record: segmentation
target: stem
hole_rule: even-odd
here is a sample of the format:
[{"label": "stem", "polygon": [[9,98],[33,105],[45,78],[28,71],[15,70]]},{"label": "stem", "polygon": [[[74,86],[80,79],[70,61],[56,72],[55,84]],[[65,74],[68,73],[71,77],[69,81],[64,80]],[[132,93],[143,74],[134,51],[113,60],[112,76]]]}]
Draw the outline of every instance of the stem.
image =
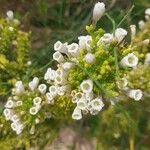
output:
[{"label": "stem", "polygon": [[111,21],[113,28],[113,35],[114,35],[116,27],[114,19],[107,13],[106,14],[107,18]]},{"label": "stem", "polygon": [[134,145],[134,136],[131,136],[129,140],[129,149],[131,150],[135,150]]},{"label": "stem", "polygon": [[127,13],[120,22],[117,26],[117,28],[120,27],[120,26],[129,15],[132,11],[134,7],[134,5],[132,5],[132,6]]},{"label": "stem", "polygon": [[119,78],[119,68],[118,61],[117,48],[115,47],[113,48],[115,59],[116,74],[117,78]]}]

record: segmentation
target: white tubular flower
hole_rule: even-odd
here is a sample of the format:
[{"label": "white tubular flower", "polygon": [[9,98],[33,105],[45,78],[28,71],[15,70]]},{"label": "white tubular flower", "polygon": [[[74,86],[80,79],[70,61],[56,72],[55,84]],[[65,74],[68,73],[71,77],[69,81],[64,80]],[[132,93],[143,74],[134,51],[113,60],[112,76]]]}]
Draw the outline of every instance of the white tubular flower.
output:
[{"label": "white tubular flower", "polygon": [[120,63],[121,66],[124,67],[133,67],[137,66],[138,62],[138,58],[132,53],[129,54],[122,59]]},{"label": "white tubular flower", "polygon": [[74,67],[74,64],[70,62],[65,62],[62,66],[62,68],[66,71],[68,71]]},{"label": "white tubular flower", "polygon": [[67,76],[67,72],[62,69],[57,69],[56,72],[56,76],[59,76],[65,78]]},{"label": "white tubular flower", "polygon": [[86,36],[86,40],[85,43],[86,49],[87,51],[91,51],[91,43],[92,39],[91,36]]},{"label": "white tubular flower", "polygon": [[76,107],[73,112],[72,117],[72,119],[77,120],[78,120],[82,119],[82,115],[81,110],[77,107]]},{"label": "white tubular flower", "polygon": [[99,40],[97,43],[97,47],[98,46],[102,44],[104,44],[109,45],[113,40],[113,35],[109,33],[105,33]]},{"label": "white tubular flower", "polygon": [[20,120],[18,115],[13,115],[11,119],[11,121],[15,123],[19,121]]},{"label": "white tubular flower", "polygon": [[150,64],[150,53],[147,53],[145,57],[145,62],[143,62],[147,65]]},{"label": "white tubular flower", "polygon": [[38,87],[38,89],[41,94],[45,94],[47,87],[45,84],[40,84]]},{"label": "white tubular flower", "polygon": [[87,100],[83,98],[82,98],[78,100],[77,103],[77,107],[82,110],[85,110],[87,107]]},{"label": "white tubular flower", "polygon": [[16,104],[17,107],[22,105],[24,103],[21,101],[17,101]]},{"label": "white tubular flower", "polygon": [[141,90],[137,89],[135,90],[131,90],[128,92],[128,96],[136,101],[138,101],[142,99],[143,94]]},{"label": "white tubular flower", "polygon": [[85,49],[89,51],[90,49],[90,45],[92,40],[91,36],[87,35],[85,36],[80,36],[78,37],[79,43],[78,41],[79,45],[79,50],[84,50]]},{"label": "white tubular flower", "polygon": [[74,94],[76,95],[74,96],[76,100],[76,102],[83,97],[83,93],[82,92],[78,92]]},{"label": "white tubular flower", "polygon": [[145,22],[142,20],[141,19],[138,23],[140,31],[141,30],[143,30],[145,26]]},{"label": "white tubular flower", "polygon": [[46,92],[46,97],[47,101],[49,104],[53,103],[54,98],[52,94],[49,92],[47,94]]},{"label": "white tubular flower", "polygon": [[36,106],[41,104],[42,100],[40,97],[35,97],[33,100],[33,104]]},{"label": "white tubular flower", "polygon": [[123,78],[119,80],[118,79],[117,84],[119,89],[125,89],[127,86],[128,82],[126,78]]},{"label": "white tubular flower", "polygon": [[96,60],[95,56],[91,53],[87,53],[85,56],[85,61],[89,64],[94,64]]},{"label": "white tubular flower", "polygon": [[150,8],[148,8],[145,10],[145,14],[149,16],[150,16]]},{"label": "white tubular flower", "polygon": [[56,51],[53,55],[53,59],[57,61],[59,63],[63,62],[64,61],[64,57],[61,53],[57,51],[57,53]]},{"label": "white tubular flower", "polygon": [[55,51],[59,51],[59,53],[61,49],[63,44],[59,41],[57,41],[54,45],[54,49]]},{"label": "white tubular flower", "polygon": [[16,92],[15,90],[16,94],[20,94],[24,92],[24,87],[22,81],[17,81],[15,85],[15,88]]},{"label": "white tubular flower", "polygon": [[39,109],[36,107],[32,107],[29,109],[29,113],[32,115],[36,115],[37,114]]},{"label": "white tubular flower", "polygon": [[75,57],[79,55],[79,45],[77,43],[73,43],[68,46],[68,51],[71,55],[71,56]]},{"label": "white tubular flower", "polygon": [[58,87],[53,85],[49,87],[49,91],[53,96],[54,98],[56,96],[58,91]]},{"label": "white tubular flower", "polygon": [[12,100],[8,100],[6,103],[5,107],[8,108],[13,108],[15,106],[13,101]]},{"label": "white tubular flower", "polygon": [[48,68],[44,76],[44,79],[47,80],[53,80],[51,81],[55,80],[56,72],[56,71],[50,68]]},{"label": "white tubular flower", "polygon": [[89,93],[87,93],[85,94],[85,98],[89,101],[91,101],[92,100],[94,96],[93,92]]},{"label": "white tubular flower", "polygon": [[56,76],[55,81],[55,83],[61,85],[65,85],[67,82],[66,78],[65,78],[61,76]]},{"label": "white tubular flower", "polygon": [[31,91],[34,91],[38,86],[39,82],[39,78],[36,77],[35,76],[31,82],[28,83],[30,84],[28,84]]},{"label": "white tubular flower", "polygon": [[13,20],[14,16],[14,15],[13,11],[9,10],[9,12],[8,10],[6,14],[9,20]]},{"label": "white tubular flower", "polygon": [[104,102],[103,104],[102,99],[98,97],[98,98],[95,99],[91,101],[91,105],[94,110],[101,111],[101,110],[104,106]]},{"label": "white tubular flower", "polygon": [[94,7],[93,12],[93,23],[96,24],[98,20],[102,17],[105,12],[105,4],[102,2],[97,2]]},{"label": "white tubular flower", "polygon": [[116,40],[120,43],[125,37],[127,35],[127,31],[125,29],[121,28],[117,28],[115,31],[115,36]]},{"label": "white tubular flower", "polygon": [[68,43],[64,43],[64,44],[59,41],[57,41],[54,45],[54,50],[62,53],[67,53],[67,47]]},{"label": "white tubular flower", "polygon": [[81,84],[80,86],[81,90],[85,93],[89,93],[92,92],[93,88],[93,81],[91,80],[84,80]]},{"label": "white tubular flower", "polygon": [[136,33],[136,25],[130,25],[131,35],[131,39],[132,41],[135,37]]},{"label": "white tubular flower", "polygon": [[65,94],[65,93],[69,93],[70,94],[71,89],[70,85],[66,85],[58,87],[58,93],[57,91],[58,95],[60,95],[61,96]]},{"label": "white tubular flower", "polygon": [[10,120],[13,114],[12,110],[10,109],[6,109],[8,108],[4,109],[3,113],[6,119],[6,120]]}]

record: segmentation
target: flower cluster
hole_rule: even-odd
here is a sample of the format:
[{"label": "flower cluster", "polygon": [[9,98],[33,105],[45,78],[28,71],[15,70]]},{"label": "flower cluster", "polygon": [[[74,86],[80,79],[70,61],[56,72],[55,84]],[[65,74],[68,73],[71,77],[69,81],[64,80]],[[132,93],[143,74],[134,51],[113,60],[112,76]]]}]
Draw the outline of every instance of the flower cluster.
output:
[{"label": "flower cluster", "polygon": [[[19,134],[27,124],[32,122],[32,125],[37,123],[42,119],[50,117],[55,117],[55,108],[60,107],[62,112],[72,112],[72,118],[79,121],[83,116],[88,114],[95,115],[99,113],[105,105],[107,103],[115,104],[114,99],[122,100],[122,96],[133,100],[138,101],[145,97],[145,88],[141,88],[139,84],[132,84],[131,76],[135,70],[139,68],[142,64],[149,69],[149,54],[146,50],[140,54],[139,49],[149,45],[149,39],[144,40],[142,44],[133,42],[136,34],[136,29],[135,25],[131,25],[131,44],[125,44],[124,40],[128,33],[124,28],[117,28],[111,33],[107,33],[102,29],[97,29],[95,25],[98,20],[102,17],[105,12],[105,3],[97,3],[94,8],[93,13],[93,20],[94,24],[86,27],[89,35],[83,36],[84,35],[78,37],[78,43],[64,43],[58,40],[54,45],[54,49],[53,60],[57,61],[57,69],[48,68],[44,76],[45,83],[39,84],[39,80],[36,76],[28,85],[28,89],[27,91],[20,80],[15,85],[15,87],[12,91],[12,97],[7,102],[5,107],[4,114],[7,120],[12,120],[11,128]],[[149,85],[149,74],[145,76],[137,76],[140,78],[144,78],[145,84]],[[146,15],[149,16],[149,9],[146,9]],[[20,117],[15,113],[19,113]]]}]

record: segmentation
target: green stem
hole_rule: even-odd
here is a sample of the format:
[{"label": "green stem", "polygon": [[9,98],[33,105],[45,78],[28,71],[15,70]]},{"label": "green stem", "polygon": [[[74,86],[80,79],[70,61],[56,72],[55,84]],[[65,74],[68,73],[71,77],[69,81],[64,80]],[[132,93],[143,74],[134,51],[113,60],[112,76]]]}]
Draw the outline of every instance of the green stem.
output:
[{"label": "green stem", "polygon": [[120,22],[117,26],[117,28],[120,27],[121,23],[122,24],[132,11],[134,7],[134,5],[132,5],[132,6],[127,13]]},{"label": "green stem", "polygon": [[119,78],[119,69],[118,58],[117,51],[117,47],[114,47],[113,49],[115,60],[116,74],[117,78]]},{"label": "green stem", "polygon": [[107,18],[111,21],[113,29],[113,35],[114,35],[116,27],[114,19],[107,13],[106,14]]},{"label": "green stem", "polygon": [[134,136],[131,136],[129,140],[129,149],[131,150],[135,150],[134,145]]}]

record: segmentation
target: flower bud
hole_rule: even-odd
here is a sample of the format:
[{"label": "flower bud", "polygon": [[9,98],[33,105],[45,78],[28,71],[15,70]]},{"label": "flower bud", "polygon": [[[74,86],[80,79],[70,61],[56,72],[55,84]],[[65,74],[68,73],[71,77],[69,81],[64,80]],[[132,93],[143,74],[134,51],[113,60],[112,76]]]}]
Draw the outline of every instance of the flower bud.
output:
[{"label": "flower bud", "polygon": [[82,119],[82,117],[81,110],[77,107],[76,107],[73,112],[72,117],[74,120],[78,120]]},{"label": "flower bud", "polygon": [[121,28],[117,28],[115,31],[115,38],[116,38],[118,42],[120,42],[124,39],[127,34],[127,31],[125,29]]},{"label": "flower bud", "polygon": [[85,61],[89,64],[94,64],[96,60],[94,55],[91,53],[87,53],[85,56]]},{"label": "flower bud", "polygon": [[95,4],[93,11],[93,23],[96,24],[98,20],[102,17],[105,11],[105,4],[103,2],[99,2]]}]

